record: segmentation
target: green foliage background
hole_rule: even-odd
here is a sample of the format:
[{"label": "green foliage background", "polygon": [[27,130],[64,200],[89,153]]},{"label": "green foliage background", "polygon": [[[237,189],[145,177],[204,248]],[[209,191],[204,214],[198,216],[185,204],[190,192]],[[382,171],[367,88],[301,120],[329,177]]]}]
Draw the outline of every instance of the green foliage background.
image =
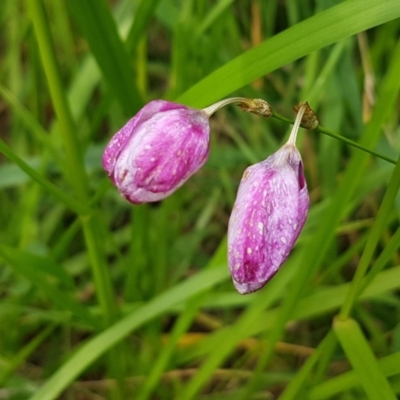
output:
[{"label": "green foliage background", "polygon": [[[297,1],[257,0],[59,0],[3,0],[0,5],[2,32],[1,45],[0,236],[0,397],[10,399],[266,399],[396,399],[400,392],[400,197],[399,129],[400,4],[398,0]],[[279,120],[258,118],[230,105],[211,118],[212,138],[210,160],[186,185],[160,204],[133,206],[122,199],[101,168],[101,155],[107,141],[143,104],[155,98],[174,100],[197,108],[233,95],[266,99],[279,113],[293,119],[292,106],[307,99],[325,128],[300,134],[299,147],[302,154],[312,203],[308,221],[289,259],[275,277],[259,292],[243,297],[235,292],[226,265],[226,226],[240,178],[246,166],[266,158],[283,144],[290,126]],[[343,137],[343,141],[326,136],[324,132]],[[347,145],[350,140],[366,151]],[[383,155],[373,157],[367,150]]]}]

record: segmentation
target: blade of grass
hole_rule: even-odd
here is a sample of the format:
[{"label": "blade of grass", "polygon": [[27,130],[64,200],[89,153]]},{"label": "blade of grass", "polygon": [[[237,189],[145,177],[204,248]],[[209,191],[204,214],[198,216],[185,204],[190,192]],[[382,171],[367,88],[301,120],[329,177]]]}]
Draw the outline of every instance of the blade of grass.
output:
[{"label": "blade of grass", "polygon": [[373,226],[369,234],[369,237],[359,263],[349,291],[343,304],[338,318],[346,320],[350,314],[356,298],[360,293],[360,289],[363,283],[364,277],[366,274],[375,250],[379,243],[381,235],[385,227],[389,214],[391,213],[394,201],[398,193],[400,186],[400,156],[399,158],[386,191]]},{"label": "blade of grass", "polygon": [[176,348],[177,342],[188,329],[202,304],[204,298],[204,294],[200,294],[189,301],[183,313],[179,317],[168,337],[168,342],[165,347],[161,351],[153,367],[147,376],[143,386],[137,395],[136,400],[144,400],[149,399],[152,393],[155,389],[160,381],[162,374],[165,370],[172,355]]},{"label": "blade of grass", "polygon": [[140,95],[134,80],[134,73],[127,50],[119,35],[117,28],[108,4],[105,0],[99,0],[95,2],[83,2],[79,0],[72,0],[67,3],[72,11],[74,18],[85,36],[102,72],[104,77],[110,88],[114,93],[126,115],[130,116],[142,106]]},{"label": "blade of grass", "polygon": [[344,320],[335,319],[334,324],[334,330],[342,347],[355,371],[360,383],[369,399],[374,400],[379,399],[396,400],[397,398],[393,392],[386,378],[380,369],[377,361],[357,322],[351,319]]},{"label": "blade of grass", "polygon": [[51,36],[47,18],[42,4],[40,0],[27,1],[28,10],[30,14],[37,40],[50,91],[56,114],[59,120],[59,127],[67,157],[66,161],[67,165],[68,177],[69,182],[73,186],[78,199],[85,204],[87,199],[86,194],[87,187],[86,176],[82,161],[83,157],[82,150],[78,139],[76,127],[72,117],[60,76],[53,47],[51,40]]},{"label": "blade of grass", "polygon": [[134,55],[137,49],[138,44],[141,37],[145,31],[159,4],[161,0],[141,0],[137,9],[135,15],[133,22],[128,34],[126,41],[126,46],[130,54]]},{"label": "blade of grass", "polygon": [[194,34],[195,38],[199,38],[214,22],[215,24],[215,20],[219,18],[224,11],[233,3],[233,0],[219,0],[213,7],[204,19],[201,24],[196,29]]},{"label": "blade of grass", "polygon": [[37,182],[51,194],[56,198],[60,200],[66,207],[80,215],[87,215],[90,213],[90,209],[86,206],[74,198],[68,195],[44,177],[14,153],[6,143],[0,138],[0,152],[4,154],[8,158],[16,164],[23,171],[34,180]]},{"label": "blade of grass", "polygon": [[[309,393],[309,400],[317,400],[330,399],[342,392],[351,389],[360,385],[357,374],[354,370],[351,370],[328,380],[311,389]],[[398,352],[377,360],[379,368],[385,377],[389,377],[400,374],[400,353]]]},{"label": "blade of grass", "polygon": [[192,87],[179,97],[177,101],[198,107],[203,107],[216,101],[258,78],[314,51],[353,35],[396,18],[400,17],[400,3],[396,0],[390,0],[383,2],[379,0],[348,0],[295,25],[265,41],[260,45],[244,53],[217,70]]},{"label": "blade of grass", "polygon": [[59,307],[70,311],[75,317],[80,318],[85,325],[89,325],[98,330],[100,326],[96,318],[68,292],[61,290],[53,283],[49,282],[49,276],[54,279],[54,271],[51,275],[44,273],[46,265],[51,264],[46,267],[54,270],[52,263],[45,260],[41,257],[25,253],[6,245],[0,244],[0,256],[8,262],[14,269],[42,291]]},{"label": "blade of grass", "polygon": [[[73,179],[72,183],[78,198],[84,205],[88,205],[89,200],[87,193],[87,177],[83,165],[83,160],[81,154],[81,147],[79,143],[75,126],[60,76],[51,40],[50,31],[44,9],[41,0],[33,0],[28,2],[28,7],[35,30],[52,98],[56,113],[59,119],[63,142],[67,153],[67,159]],[[96,233],[100,230],[92,217],[82,219],[82,223],[89,253],[98,296],[103,312],[106,325],[110,323],[113,319],[115,314],[115,302],[113,297],[110,279],[108,274],[108,270],[103,253],[103,246],[99,243],[99,239]]]},{"label": "blade of grass", "polygon": [[95,360],[134,330],[156,317],[163,314],[167,310],[174,305],[180,302],[185,301],[221,282],[227,279],[228,275],[227,269],[224,265],[223,267],[203,271],[182,283],[156,297],[127,316],[114,324],[82,345],[69,360],[64,363],[46,382],[35,394],[30,400],[51,400],[57,398],[66,387]]},{"label": "blade of grass", "polygon": [[[35,32],[52,100],[59,123],[63,144],[67,154],[68,172],[68,177],[78,199],[85,205],[89,206],[88,183],[86,172],[84,168],[82,149],[73,117],[67,99],[66,91],[63,85],[53,46],[48,19],[41,0],[32,0],[27,3],[29,13]],[[91,216],[81,218],[86,247],[90,260],[90,264],[96,288],[96,293],[102,312],[104,326],[108,326],[116,320],[117,308],[115,300],[104,249],[103,239],[100,235],[102,229],[99,218],[95,218],[95,211]],[[109,353],[108,370],[111,376],[120,378],[123,364],[121,360],[123,354],[118,347]],[[121,385],[117,385],[110,393],[113,398],[118,399],[122,398],[121,391]],[[94,10],[98,10],[104,2],[92,3]],[[106,18],[103,22],[107,24]],[[110,24],[105,26],[110,28]]]},{"label": "blade of grass", "polygon": [[4,384],[5,380],[31,355],[37,348],[54,330],[58,326],[55,324],[50,324],[45,328],[41,331],[33,338],[16,354],[13,357],[10,361],[0,372],[0,386],[5,388]]},{"label": "blade of grass", "polygon": [[13,111],[22,121],[26,127],[30,130],[37,140],[37,141],[41,143],[58,158],[61,158],[59,151],[53,144],[49,139],[48,133],[42,126],[38,121],[36,117],[26,108],[22,105],[13,93],[2,85],[0,85],[0,94],[13,110]]},{"label": "blade of grass", "polygon": [[306,388],[306,386],[309,382],[309,378],[315,366],[321,357],[326,353],[330,354],[336,346],[337,341],[335,336],[331,330],[321,342],[318,347],[315,351],[306,361],[300,370],[288,384],[283,392],[280,396],[280,400],[289,400],[293,399],[306,398],[304,393]]},{"label": "blade of grass", "polygon": [[[298,321],[313,319],[328,313],[336,312],[340,307],[349,288],[349,283],[345,283],[320,290],[300,300],[292,316],[292,319]],[[380,273],[360,297],[359,300],[372,300],[382,294],[397,290],[400,286],[400,267],[395,267]],[[220,343],[224,341],[224,338],[230,335],[231,329],[235,335],[235,324],[231,328],[227,328],[215,333],[211,334],[199,345],[191,349],[186,349],[185,354],[181,355],[180,362],[189,362],[213,353]],[[276,324],[282,307],[277,307],[270,310],[259,313],[258,318],[249,325],[244,333],[245,336],[254,336],[272,330]],[[204,307],[219,310],[221,305],[211,297],[205,302]],[[248,310],[253,302],[247,297],[243,299],[247,302],[239,303],[233,302],[231,307],[246,306]],[[222,303],[222,307],[226,308],[227,304],[220,299]],[[280,286],[277,288],[281,293],[285,290]]]},{"label": "blade of grass", "polygon": [[358,295],[367,287],[368,287],[371,282],[379,272],[383,269],[385,265],[393,255],[397,252],[400,247],[400,227],[399,227],[384,248],[382,252],[381,252],[361,284],[359,290]]}]

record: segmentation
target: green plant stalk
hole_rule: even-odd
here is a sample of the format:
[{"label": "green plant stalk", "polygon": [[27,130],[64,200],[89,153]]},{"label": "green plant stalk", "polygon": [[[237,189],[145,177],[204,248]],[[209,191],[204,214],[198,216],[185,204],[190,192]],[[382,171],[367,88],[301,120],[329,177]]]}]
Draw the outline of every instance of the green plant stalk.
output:
[{"label": "green plant stalk", "polygon": [[[396,164],[396,160],[381,154],[362,145],[345,137],[334,132],[320,125],[318,125],[314,130],[319,133],[321,133],[341,141],[351,146],[359,149],[365,152],[375,156],[392,164]],[[294,120],[287,118],[273,110],[272,111],[272,117],[282,121],[294,125]],[[306,127],[302,126],[303,128],[307,129]]]},{"label": "green plant stalk", "polygon": [[[41,0],[28,0],[27,5],[34,28],[51,96],[56,114],[59,120],[59,127],[66,152],[69,178],[78,199],[84,205],[89,206],[87,177],[84,167],[82,153],[77,131],[62,83],[50,34],[50,30],[43,5]],[[102,312],[104,326],[109,326],[116,318],[117,310],[104,252],[104,247],[100,241],[98,233],[100,231],[98,222],[92,216],[82,216],[82,226],[96,288],[96,293]],[[110,352],[109,372],[114,376],[120,372],[117,350]],[[113,393],[113,397],[121,398],[117,388]]]},{"label": "green plant stalk", "polygon": [[[49,88],[55,109],[58,118],[63,141],[67,154],[67,161],[69,165],[73,179],[72,181],[77,197],[84,205],[89,206],[89,201],[87,191],[87,177],[83,165],[80,146],[71,112],[62,86],[59,72],[52,44],[48,23],[41,0],[32,0],[27,2],[28,7],[37,38],[45,72],[48,80]],[[113,320],[112,313],[113,305],[115,302],[112,294],[111,284],[105,264],[101,245],[96,240],[96,229],[91,218],[83,217],[82,222],[88,249],[100,304],[104,313],[105,321],[109,322]]]},{"label": "green plant stalk", "polygon": [[349,290],[339,314],[339,319],[344,320],[348,318],[355,302],[360,293],[360,287],[362,286],[363,280],[367,272],[367,270],[386,224],[388,217],[392,210],[392,207],[400,186],[400,156],[393,172],[387,189],[373,226],[370,232],[368,240],[362,255],[354,277]]},{"label": "green plant stalk", "polygon": [[56,58],[52,44],[50,30],[43,6],[41,0],[30,0],[26,2],[35,32],[46,77],[48,81],[48,86],[56,114],[59,121],[59,129],[65,149],[67,157],[66,161],[68,166],[68,178],[77,196],[82,203],[87,203],[87,178],[83,167],[81,147],[76,133],[77,129],[73,120],[64,90],[62,85]]},{"label": "green plant stalk", "polygon": [[[234,328],[234,335],[231,331],[232,327],[227,327],[219,331],[216,335],[223,333],[224,338],[220,337],[222,339],[218,347],[218,351],[211,352],[198,369],[196,374],[184,388],[184,389],[174,397],[174,400],[191,400],[196,398],[196,396],[203,386],[208,380],[212,373],[229,354],[236,345],[240,339],[245,339],[247,332],[247,327],[252,324],[255,319],[259,318],[262,312],[271,302],[272,296],[268,293],[257,293],[258,298],[235,323]],[[268,343],[268,348],[270,347],[270,343]]]},{"label": "green plant stalk", "polygon": [[113,294],[113,292],[105,256],[103,251],[100,250],[103,245],[100,240],[99,233],[101,229],[98,223],[99,218],[96,218],[96,213],[93,213],[89,216],[85,217],[81,217],[85,240],[89,257],[92,267],[92,271],[98,292],[99,301],[104,317],[105,326],[108,326],[115,321],[117,314],[117,310]]}]

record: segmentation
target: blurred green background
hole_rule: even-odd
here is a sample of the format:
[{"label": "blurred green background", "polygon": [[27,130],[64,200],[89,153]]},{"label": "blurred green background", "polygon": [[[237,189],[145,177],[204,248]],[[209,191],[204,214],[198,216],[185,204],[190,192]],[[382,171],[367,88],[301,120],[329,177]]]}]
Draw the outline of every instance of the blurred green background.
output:
[{"label": "blurred green background", "polygon": [[[396,164],[400,148],[399,103],[400,69],[400,2],[396,0],[284,0],[3,0],[0,4],[1,31],[0,98],[0,399],[140,399],[206,400],[223,399],[396,399],[400,392],[400,196],[400,164]],[[266,158],[284,143],[291,126],[277,119],[264,119],[241,111],[234,104],[219,111],[211,118],[211,155],[206,165],[172,196],[160,203],[134,206],[122,199],[101,168],[101,154],[110,137],[146,103],[158,97],[202,108],[228,96],[263,98],[287,118],[294,119],[293,105],[308,100],[323,128],[384,156],[388,161],[316,131],[300,131],[298,145],[303,157],[311,201],[310,215],[292,254],[276,276],[259,292],[242,297],[234,289],[227,269],[226,228],[241,176],[247,166]]]}]

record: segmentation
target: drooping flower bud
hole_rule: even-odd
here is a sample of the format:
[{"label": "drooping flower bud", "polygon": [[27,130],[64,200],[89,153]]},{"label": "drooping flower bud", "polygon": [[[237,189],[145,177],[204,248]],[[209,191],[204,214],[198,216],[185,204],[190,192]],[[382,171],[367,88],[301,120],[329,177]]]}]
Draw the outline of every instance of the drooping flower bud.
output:
[{"label": "drooping flower bud", "polygon": [[209,151],[209,121],[206,112],[163,100],[155,100],[146,105],[115,134],[105,149],[103,156],[103,166],[121,194],[129,201],[135,204],[158,201],[163,199],[177,189],[206,162]]},{"label": "drooping flower bud", "polygon": [[135,204],[158,201],[167,197],[181,186],[198,170],[203,166],[207,159],[209,152],[209,117],[218,109],[232,102],[251,102],[251,99],[237,98],[231,98],[219,102],[202,110],[163,100],[154,100],[146,105],[115,134],[105,149],[103,156],[102,163],[111,180],[123,197]]},{"label": "drooping flower bud", "polygon": [[292,132],[288,141],[282,148],[265,160],[246,169],[243,175],[228,226],[228,259],[230,271],[234,284],[239,293],[244,294],[253,292],[264,286],[275,274],[288,256],[296,241],[306,220],[309,206],[309,198],[300,154],[295,146],[297,133],[305,108],[299,110]]}]

